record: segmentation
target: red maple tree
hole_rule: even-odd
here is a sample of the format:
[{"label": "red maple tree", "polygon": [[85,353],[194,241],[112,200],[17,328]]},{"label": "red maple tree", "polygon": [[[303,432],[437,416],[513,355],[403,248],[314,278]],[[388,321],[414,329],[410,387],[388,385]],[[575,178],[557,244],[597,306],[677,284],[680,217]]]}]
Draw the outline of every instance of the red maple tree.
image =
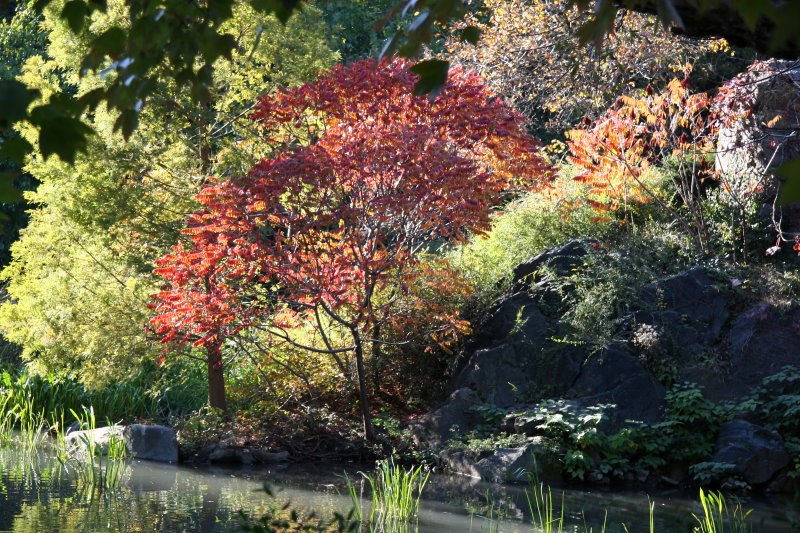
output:
[{"label": "red maple tree", "polygon": [[[274,155],[257,163],[245,177],[214,181],[198,195],[203,208],[192,216],[184,232],[188,241],[157,262],[156,272],[168,283],[154,298],[153,329],[168,346],[190,342],[207,350],[210,405],[224,408],[221,352],[225,342],[244,330],[261,330],[268,339],[334,358],[341,367],[343,356],[355,359],[360,407],[366,438],[373,438],[365,370],[367,347],[380,345],[380,325],[396,320],[400,301],[421,269],[415,268],[420,252],[433,243],[463,241],[468,233],[488,230],[491,209],[509,188],[535,186],[548,180],[551,172],[539,153],[539,144],[525,133],[521,118],[488,90],[478,76],[454,68],[436,100],[412,95],[416,77],[405,60],[378,63],[365,60],[334,68],[313,83],[264,96],[252,113]],[[438,314],[431,331],[463,328],[454,312]],[[296,332],[299,326],[313,327],[320,335],[318,344],[299,339]],[[333,341],[329,328],[346,333],[347,343]]]}]

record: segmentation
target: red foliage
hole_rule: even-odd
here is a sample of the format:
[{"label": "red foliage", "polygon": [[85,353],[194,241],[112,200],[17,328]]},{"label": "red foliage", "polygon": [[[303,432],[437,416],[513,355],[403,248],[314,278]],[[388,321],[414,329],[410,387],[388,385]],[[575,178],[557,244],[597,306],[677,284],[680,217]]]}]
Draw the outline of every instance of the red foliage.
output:
[{"label": "red foliage", "polygon": [[155,317],[150,322],[162,341],[216,346],[245,327],[268,321],[277,329],[323,311],[348,329],[362,329],[379,316],[388,316],[393,298],[382,298],[380,306],[374,303],[375,292],[408,285],[417,251],[437,240],[462,241],[468,233],[488,230],[491,207],[499,202],[501,193],[513,186],[538,184],[549,178],[549,169],[538,153],[539,144],[525,133],[520,117],[490,93],[478,77],[455,68],[442,91],[434,101],[412,95],[416,77],[408,71],[409,63],[398,60],[378,65],[370,59],[335,68],[314,83],[264,96],[251,117],[259,122],[275,155],[257,163],[246,177],[215,181],[197,196],[204,208],[191,216],[184,233],[189,240],[158,261],[156,271],[168,284],[154,296]]}]

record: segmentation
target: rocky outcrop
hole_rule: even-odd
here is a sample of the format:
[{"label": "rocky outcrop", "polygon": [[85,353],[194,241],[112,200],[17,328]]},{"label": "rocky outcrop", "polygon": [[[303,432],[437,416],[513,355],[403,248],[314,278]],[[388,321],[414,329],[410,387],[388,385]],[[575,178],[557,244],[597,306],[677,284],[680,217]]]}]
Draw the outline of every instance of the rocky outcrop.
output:
[{"label": "rocky outcrop", "polygon": [[749,485],[760,485],[769,481],[782,469],[788,465],[791,459],[785,448],[783,441],[778,433],[767,429],[744,420],[733,420],[722,425],[713,456],[714,462],[734,465],[734,472],[743,478]]},{"label": "rocky outcrop", "polygon": [[124,428],[123,433],[129,457],[141,460],[170,463],[176,463],[178,459],[178,445],[175,431],[171,428],[155,425],[133,424]]},{"label": "rocky outcrop", "polygon": [[411,431],[414,444],[419,447],[432,447],[437,448],[445,444],[452,438],[461,436],[474,427],[479,421],[478,417],[473,408],[482,402],[475,391],[469,388],[459,388],[451,394],[447,401],[438,408],[425,415],[412,426]]},{"label": "rocky outcrop", "polygon": [[[664,382],[690,381],[700,386],[706,399],[716,402],[744,398],[760,389],[765,377],[776,375],[786,366],[800,368],[800,308],[788,313],[763,302],[743,307],[729,279],[699,266],[646,285],[628,303],[634,309],[614,319],[614,344],[601,348],[579,340],[564,341],[569,325],[561,319],[565,308],[562,295],[571,288],[565,279],[586,264],[591,242],[576,241],[539,255],[516,268],[513,277],[517,291],[500,302],[468,343],[461,368],[452,380],[453,394],[442,404],[410,427],[416,447],[445,449],[439,459],[452,470],[483,479],[513,481],[516,473],[528,469],[554,480],[551,470],[532,463],[530,457],[558,459],[558,452],[544,456],[541,438],[554,438],[550,424],[562,425],[568,431],[598,431],[612,435],[624,427],[663,421],[666,404]],[[712,462],[734,466],[735,481],[743,480],[749,485],[781,490],[788,471],[788,455],[777,433],[741,420],[724,425]],[[626,479],[687,479],[689,464],[671,465],[654,477],[642,472],[625,472]],[[490,434],[502,435],[490,451],[468,452],[464,448],[484,448],[493,441],[479,441]],[[593,470],[587,476],[598,475],[606,483],[609,478]],[[521,447],[507,447],[521,439],[527,443]]]},{"label": "rocky outcrop", "polygon": [[589,248],[597,242],[590,240],[574,240],[559,248],[545,251],[515,267],[512,273],[512,280],[518,289],[533,285],[540,280],[540,273],[544,268],[561,276],[568,276],[583,265]]}]

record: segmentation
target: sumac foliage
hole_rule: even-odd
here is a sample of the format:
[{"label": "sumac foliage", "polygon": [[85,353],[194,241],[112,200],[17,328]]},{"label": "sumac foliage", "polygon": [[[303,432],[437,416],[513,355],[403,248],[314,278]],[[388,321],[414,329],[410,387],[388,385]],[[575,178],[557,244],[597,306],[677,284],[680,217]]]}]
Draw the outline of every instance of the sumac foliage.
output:
[{"label": "sumac foliage", "polygon": [[[313,354],[329,354],[346,374],[348,358],[354,358],[365,436],[372,437],[365,372],[368,350],[380,349],[382,329],[410,323],[415,305],[401,304],[425,269],[418,267],[420,253],[440,243],[463,241],[468,233],[488,230],[490,209],[509,188],[540,185],[550,172],[539,154],[539,144],[525,133],[521,118],[487,90],[479,77],[455,68],[436,100],[412,95],[416,78],[405,61],[382,62],[365,60],[334,68],[315,82],[264,96],[251,116],[264,130],[264,142],[274,149],[273,156],[258,162],[246,176],[210,184],[197,196],[204,208],[189,218],[185,242],[157,262],[157,272],[168,282],[155,297],[152,327],[168,346],[190,342],[218,353],[227,340],[246,330],[262,332],[261,356],[269,356],[270,346],[285,343]],[[425,328],[440,342],[464,326],[453,311],[441,309]],[[296,334],[302,327],[315,329],[317,343]]]},{"label": "sumac foliage", "polygon": [[[673,207],[662,196],[648,174],[668,158],[687,156],[689,167],[681,171],[680,178],[675,182],[676,190],[683,204],[693,216],[702,217],[702,212],[697,204],[703,180],[710,176],[705,156],[713,151],[714,121],[710,120],[711,97],[706,93],[693,93],[689,90],[688,73],[682,79],[674,78],[660,94],[649,88],[642,97],[623,96],[599,119],[593,123],[588,121],[587,128],[569,131],[569,160],[581,170],[575,179],[591,186],[586,201],[602,213],[626,209],[634,203],[658,202],[662,208],[673,212]],[[708,239],[698,225],[691,223],[676,213],[675,220],[683,225],[699,250],[706,251]]]}]

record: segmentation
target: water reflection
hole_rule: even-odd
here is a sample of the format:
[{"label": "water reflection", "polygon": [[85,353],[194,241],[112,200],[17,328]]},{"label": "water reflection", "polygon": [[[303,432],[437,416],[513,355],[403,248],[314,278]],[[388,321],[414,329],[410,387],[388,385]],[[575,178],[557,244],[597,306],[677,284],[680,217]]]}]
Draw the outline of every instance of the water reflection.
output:
[{"label": "water reflection", "polygon": [[[347,471],[350,479],[358,479],[357,468],[351,466],[303,467],[268,469],[197,468],[141,462],[133,462],[120,490],[105,497],[94,497],[79,490],[74,478],[54,458],[42,453],[26,453],[16,448],[2,448],[0,452],[0,532],[37,533],[45,531],[62,532],[226,532],[238,529],[240,508],[256,516],[267,509],[291,500],[296,506],[316,511],[318,516],[331,516],[335,511],[346,512],[350,506],[342,473]],[[419,525],[419,533],[466,532],[531,532],[529,508],[522,488],[490,485],[459,476],[436,476],[426,489]],[[623,532],[622,523],[632,532],[648,531],[647,495],[614,492],[602,493],[565,491],[565,508],[568,512],[568,531],[599,532],[606,518],[609,533]],[[656,497],[656,531],[663,533],[691,532],[694,523],[690,513],[701,511],[692,500],[678,495]],[[781,507],[767,501],[754,501],[749,504],[757,508],[755,531],[787,532],[792,530],[774,521],[773,515],[782,512]],[[278,489],[277,502],[262,491],[265,479]],[[553,493],[560,501],[560,489]]]}]

